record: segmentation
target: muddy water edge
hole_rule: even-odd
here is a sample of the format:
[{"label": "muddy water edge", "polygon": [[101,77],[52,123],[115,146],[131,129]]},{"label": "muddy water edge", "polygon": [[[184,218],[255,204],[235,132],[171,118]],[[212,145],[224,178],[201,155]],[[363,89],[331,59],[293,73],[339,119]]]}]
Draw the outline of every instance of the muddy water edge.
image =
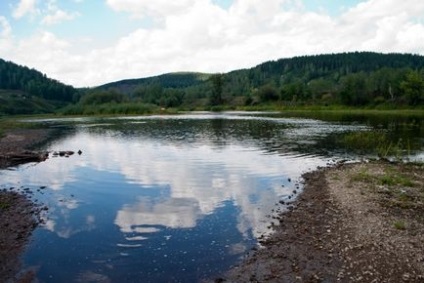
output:
[{"label": "muddy water edge", "polygon": [[[30,239],[33,230],[36,228],[40,221],[39,214],[47,208],[37,204],[31,199],[31,194],[30,190],[23,188],[6,188],[0,191],[0,282],[31,282],[34,276],[31,271],[21,272],[21,267],[20,256],[24,250],[26,245]],[[47,129],[12,129],[5,131],[0,139],[0,170],[5,170],[17,164],[9,157],[18,156],[29,155],[28,151],[34,148],[35,146],[47,141],[50,137],[51,131]],[[34,156],[42,153],[31,152]],[[21,163],[25,163],[23,159]]]}]

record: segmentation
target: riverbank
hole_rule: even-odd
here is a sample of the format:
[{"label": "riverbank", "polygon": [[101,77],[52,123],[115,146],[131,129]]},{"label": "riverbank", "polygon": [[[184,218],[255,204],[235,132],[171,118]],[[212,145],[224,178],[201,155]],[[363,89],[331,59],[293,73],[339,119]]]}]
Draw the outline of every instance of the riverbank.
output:
[{"label": "riverbank", "polygon": [[393,164],[386,162],[369,162],[371,163],[345,164],[304,174],[305,190],[296,202],[293,209],[279,216],[280,225],[269,239],[262,241],[262,247],[229,272],[225,277],[218,280],[228,282],[424,282],[424,168],[422,164]]},{"label": "riverbank", "polygon": [[[25,189],[15,188],[5,188],[0,191],[0,282],[32,282],[33,273],[31,271],[19,273],[21,267],[20,256],[29,240],[32,232],[37,226],[40,220],[39,217],[40,213],[43,208],[37,205],[30,200],[25,193]],[[46,141],[49,137],[49,130],[43,129],[9,129],[5,131],[0,139],[0,169],[4,169],[17,164],[8,157],[15,155],[19,155],[31,149],[38,144]]]}]

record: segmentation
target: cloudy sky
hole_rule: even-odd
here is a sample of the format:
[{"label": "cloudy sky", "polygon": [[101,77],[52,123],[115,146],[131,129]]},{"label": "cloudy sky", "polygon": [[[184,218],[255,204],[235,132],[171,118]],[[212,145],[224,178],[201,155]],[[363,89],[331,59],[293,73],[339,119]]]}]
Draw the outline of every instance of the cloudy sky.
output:
[{"label": "cloudy sky", "polygon": [[343,52],[348,51],[404,52],[424,55],[424,1],[408,0],[176,0],[1,0],[0,5],[0,58],[37,69],[53,78],[78,87],[98,85],[117,80],[150,76],[177,71],[222,72],[254,66],[264,61],[301,55]]}]

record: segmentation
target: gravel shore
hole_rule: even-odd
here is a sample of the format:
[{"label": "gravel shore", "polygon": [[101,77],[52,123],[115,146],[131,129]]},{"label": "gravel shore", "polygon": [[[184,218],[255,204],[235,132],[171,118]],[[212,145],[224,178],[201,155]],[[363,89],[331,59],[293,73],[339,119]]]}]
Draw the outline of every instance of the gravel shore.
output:
[{"label": "gravel shore", "polygon": [[424,168],[422,164],[391,163],[379,161],[375,162],[341,165],[304,174],[305,186],[304,192],[297,200],[293,210],[281,214],[279,218],[280,224],[272,236],[262,242],[262,247],[233,269],[225,276],[216,281],[227,282],[424,282]]}]

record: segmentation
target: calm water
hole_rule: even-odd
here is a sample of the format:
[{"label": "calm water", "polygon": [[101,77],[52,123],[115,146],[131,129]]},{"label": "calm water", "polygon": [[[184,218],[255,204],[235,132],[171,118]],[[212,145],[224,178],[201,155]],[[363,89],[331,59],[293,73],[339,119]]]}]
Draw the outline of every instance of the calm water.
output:
[{"label": "calm water", "polygon": [[[226,270],[257,244],[258,237],[271,233],[272,214],[285,209],[278,201],[291,199],[301,188],[299,181],[302,173],[341,159],[361,158],[331,144],[332,137],[353,131],[365,131],[377,127],[388,127],[350,119],[340,122],[327,122],[320,120],[300,118],[284,118],[270,115],[233,113],[217,114],[200,113],[191,115],[97,119],[93,118],[45,120],[46,125],[60,130],[60,135],[44,148],[50,151],[61,150],[83,151],[81,155],[51,158],[42,163],[25,165],[14,170],[0,171],[1,187],[31,188],[32,198],[50,207],[45,216],[45,224],[34,232],[33,238],[23,258],[25,268],[35,270],[39,282],[194,282],[207,278],[213,278]],[[422,134],[410,133],[416,143],[423,143]],[[418,148],[413,154],[418,159],[423,158],[422,149]]]}]

